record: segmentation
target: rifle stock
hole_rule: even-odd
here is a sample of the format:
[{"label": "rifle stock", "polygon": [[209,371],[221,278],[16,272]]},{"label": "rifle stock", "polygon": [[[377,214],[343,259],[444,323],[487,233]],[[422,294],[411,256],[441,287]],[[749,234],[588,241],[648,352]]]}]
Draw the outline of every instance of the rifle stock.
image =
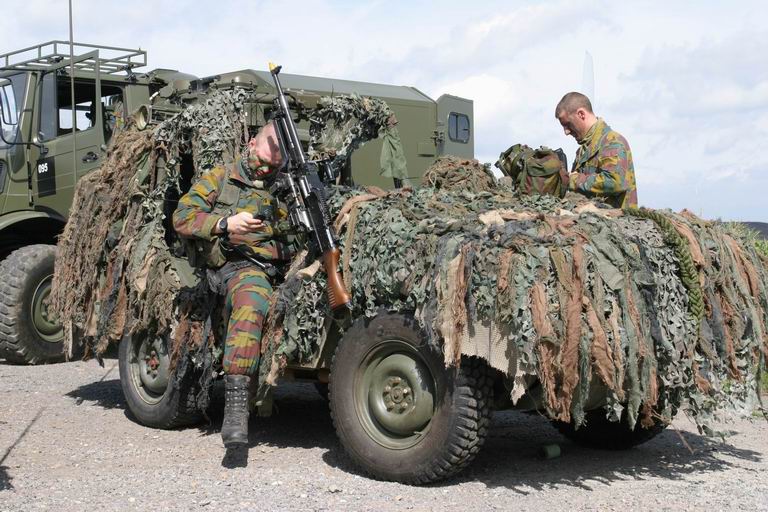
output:
[{"label": "rifle stock", "polygon": [[340,257],[340,252],[337,248],[323,253],[321,260],[328,278],[327,285],[327,291],[330,305],[332,310],[335,311],[348,306],[351,300],[343,281],[342,275],[338,270],[338,265]]}]

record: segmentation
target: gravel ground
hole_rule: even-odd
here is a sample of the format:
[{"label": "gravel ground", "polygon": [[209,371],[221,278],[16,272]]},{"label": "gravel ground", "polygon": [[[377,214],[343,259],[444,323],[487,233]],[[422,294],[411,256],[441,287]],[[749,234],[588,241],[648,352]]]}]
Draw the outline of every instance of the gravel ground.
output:
[{"label": "gravel ground", "polygon": [[[127,410],[120,387],[116,359],[106,359],[104,369],[90,361],[38,367],[12,366],[0,360],[0,511],[35,510],[293,510],[549,510],[566,507],[570,510],[768,510],[768,425],[764,420],[740,421],[723,426],[734,433],[724,443],[699,436],[689,420],[679,419],[672,428],[644,446],[625,452],[598,452],[580,448],[563,439],[543,418],[511,412],[496,413],[488,443],[470,468],[452,480],[424,488],[371,480],[359,475],[345,455],[334,433],[327,406],[310,384],[284,384],[275,397],[279,413],[268,419],[251,420],[251,445],[247,460],[227,460],[219,438],[220,413],[213,420],[213,425],[176,431],[156,431],[136,424]],[[549,460],[538,458],[538,448],[546,443],[560,443],[563,456]]]}]

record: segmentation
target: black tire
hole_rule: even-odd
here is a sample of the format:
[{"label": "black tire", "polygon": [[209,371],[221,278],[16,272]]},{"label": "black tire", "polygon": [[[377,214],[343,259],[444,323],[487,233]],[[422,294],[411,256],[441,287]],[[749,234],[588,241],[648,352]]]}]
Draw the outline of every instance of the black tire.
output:
[{"label": "black tire", "polygon": [[0,356],[11,362],[21,364],[38,364],[60,362],[65,359],[63,328],[49,315],[46,303],[54,270],[56,246],[50,245],[38,244],[23,247],[14,251],[0,263]]},{"label": "black tire", "polygon": [[384,313],[371,320],[359,319],[346,333],[336,349],[331,369],[329,391],[330,408],[335,428],[342,445],[353,461],[367,473],[375,478],[412,484],[425,484],[450,477],[466,467],[476,456],[485,440],[490,423],[493,383],[485,363],[473,358],[463,359],[459,368],[445,368],[442,351],[429,343],[413,318],[407,315]]},{"label": "black tire", "polygon": [[[198,423],[203,417],[196,404],[196,397],[198,386],[194,373],[185,376],[177,386],[174,385],[174,375],[168,368],[170,360],[166,338],[148,339],[144,331],[124,336],[119,347],[119,365],[121,386],[129,409],[140,423],[150,427],[162,429],[171,429]],[[153,368],[160,371],[160,377],[149,375]],[[156,349],[155,355],[149,352]],[[143,358],[149,356],[149,362]]]},{"label": "black tire", "polygon": [[664,431],[667,425],[659,420],[655,420],[654,425],[649,428],[644,428],[638,419],[634,429],[630,429],[626,421],[626,412],[622,415],[621,422],[613,422],[608,419],[603,408],[586,412],[585,421],[578,430],[574,428],[573,424],[556,421],[552,423],[558,431],[566,438],[581,446],[595,449],[616,451],[629,449],[649,441]]},{"label": "black tire", "polygon": [[328,383],[322,382],[314,382],[314,386],[316,390],[323,400],[328,401],[329,399],[329,387]]}]

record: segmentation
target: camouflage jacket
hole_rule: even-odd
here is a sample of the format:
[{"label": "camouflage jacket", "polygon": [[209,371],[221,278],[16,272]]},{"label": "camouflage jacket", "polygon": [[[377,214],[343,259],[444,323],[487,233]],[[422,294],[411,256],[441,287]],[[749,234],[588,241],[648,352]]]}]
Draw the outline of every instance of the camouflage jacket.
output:
[{"label": "camouflage jacket", "polygon": [[570,180],[569,189],[603,200],[616,208],[637,207],[637,189],[631,151],[625,138],[607,125],[600,117],[580,142],[573,166]]},{"label": "camouflage jacket", "polygon": [[291,233],[290,224],[287,219],[287,212],[265,188],[263,182],[250,180],[239,161],[227,166],[216,166],[201,177],[179,201],[178,206],[173,215],[173,225],[178,234],[186,238],[194,238],[202,241],[201,250],[208,266],[217,267],[222,265],[228,257],[221,250],[218,236],[212,233],[215,226],[221,218],[245,211],[255,215],[262,215],[265,220],[266,227],[260,231],[243,235],[229,234],[229,241],[235,245],[246,244],[263,259],[274,260],[284,260],[290,258],[290,248],[285,237]]}]

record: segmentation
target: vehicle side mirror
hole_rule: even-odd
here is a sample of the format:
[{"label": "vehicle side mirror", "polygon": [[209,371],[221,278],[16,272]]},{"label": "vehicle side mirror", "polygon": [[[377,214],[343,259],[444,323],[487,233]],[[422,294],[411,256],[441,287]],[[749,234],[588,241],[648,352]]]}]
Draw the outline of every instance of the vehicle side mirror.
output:
[{"label": "vehicle side mirror", "polygon": [[4,99],[4,91],[0,90],[0,142],[4,144],[10,145],[14,142],[6,140],[5,135],[5,126],[6,124],[10,125],[10,123],[6,123],[5,118],[5,112],[3,107]]},{"label": "vehicle side mirror", "polygon": [[[3,86],[0,90],[0,118],[3,124],[12,126],[17,124],[18,120],[12,120],[11,116],[14,110],[10,108],[10,103],[8,99],[6,88],[8,86]],[[6,110],[6,106],[8,107]]]},{"label": "vehicle side mirror", "polygon": [[13,123],[11,123],[7,121],[6,122],[4,106],[5,100],[5,95],[4,91],[0,90],[0,119],[2,122],[1,124],[7,124],[9,125]]}]

